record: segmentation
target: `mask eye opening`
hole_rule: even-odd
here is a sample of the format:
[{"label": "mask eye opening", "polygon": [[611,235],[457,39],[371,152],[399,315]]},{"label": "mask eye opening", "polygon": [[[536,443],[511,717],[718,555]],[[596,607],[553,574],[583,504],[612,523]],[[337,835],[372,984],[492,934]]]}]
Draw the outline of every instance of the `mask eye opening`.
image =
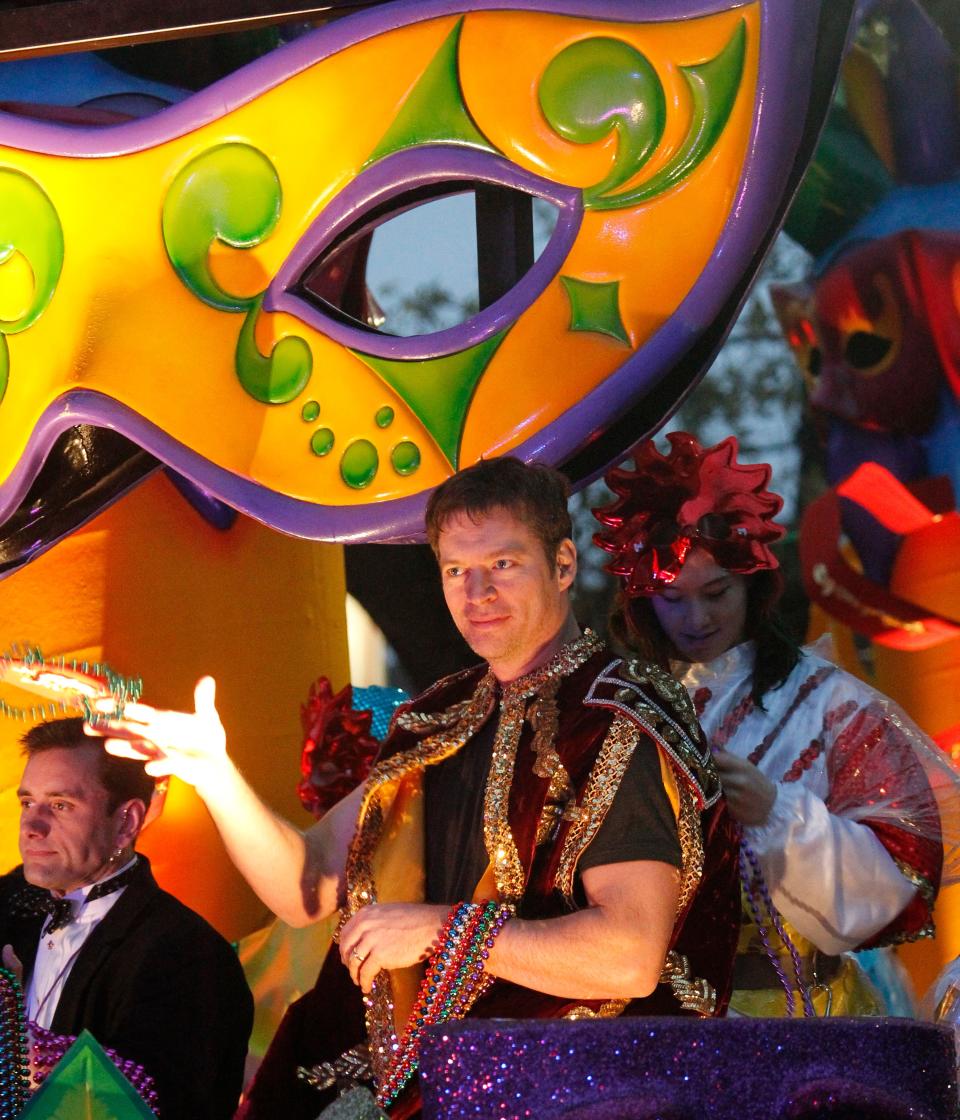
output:
[{"label": "mask eye opening", "polygon": [[[373,335],[416,336],[464,323],[508,293],[532,268],[555,230],[560,211],[551,202],[503,185],[464,179],[454,179],[417,187],[365,211],[308,263],[291,289],[293,294],[330,318]],[[411,275],[429,280],[396,279],[398,265],[410,248],[410,230],[434,224],[451,222],[456,260],[455,275],[426,235],[416,248],[424,259],[412,262]],[[432,218],[419,215],[410,226],[413,211],[433,206]],[[385,280],[385,267],[394,270],[391,280]]]}]

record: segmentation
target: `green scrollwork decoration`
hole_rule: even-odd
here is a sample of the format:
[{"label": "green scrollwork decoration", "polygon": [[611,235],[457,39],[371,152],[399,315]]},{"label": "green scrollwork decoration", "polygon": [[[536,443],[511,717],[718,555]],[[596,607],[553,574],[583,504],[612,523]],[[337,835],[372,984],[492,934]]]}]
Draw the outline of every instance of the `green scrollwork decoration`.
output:
[{"label": "green scrollwork decoration", "polygon": [[253,332],[263,304],[263,292],[247,297],[226,292],[210,272],[209,251],[215,240],[236,248],[250,248],[263,242],[274,231],[281,212],[282,188],[275,167],[263,153],[250,145],[234,142],[213,147],[185,164],[174,180],[163,204],[162,231],[168,258],[185,286],[204,303],[221,311],[246,313],[235,351],[235,371],[243,389],[263,404],[285,404],[295,399],[311,379],[312,353],[306,340],[292,335],[281,339],[267,356],[260,353]]},{"label": "green scrollwork decoration", "polygon": [[27,307],[20,316],[12,320],[0,320],[0,401],[4,396],[8,382],[10,365],[8,347],[4,336],[24,331],[36,322],[52,299],[62,270],[64,258],[64,236],[61,222],[51,200],[35,180],[21,172],[10,168],[0,168],[0,267],[18,252],[30,266],[33,276],[33,293]]},{"label": "green scrollwork decoration", "polygon": [[261,309],[263,299],[262,295],[255,298],[245,317],[236,348],[236,373],[244,389],[255,399],[265,404],[284,404],[294,400],[307,385],[312,371],[312,352],[306,341],[296,336],[285,336],[275,344],[269,357],[262,355],[257,347],[254,331],[256,321]]},{"label": "green scrollwork decoration", "polygon": [[282,196],[280,180],[272,163],[262,152],[247,144],[234,142],[216,146],[195,157],[178,172],[165,198],[162,214],[162,235],[169,260],[185,286],[204,303],[220,310],[236,312],[249,310],[257,297],[245,297],[225,292],[213,277],[209,263],[209,251],[215,240],[239,249],[250,248],[263,242],[273,231],[280,216]]},{"label": "green scrollwork decoration", "polygon": [[616,129],[618,146],[613,168],[602,181],[584,191],[584,204],[588,209],[605,210],[632,207],[650,200],[682,182],[708,155],[725,129],[741,86],[746,52],[746,24],[742,19],[721,52],[706,63],[680,67],[691,97],[692,115],[687,135],[672,159],[647,181],[617,194],[618,189],[639,173],[657,149],[663,135],[666,117],[666,99],[661,81],[645,56],[624,41],[606,37],[587,38],[564,49],[546,68],[539,87],[540,106],[546,120],[557,135],[578,144],[596,143]]},{"label": "green scrollwork decoration", "polygon": [[624,41],[608,37],[594,37],[570,44],[552,60],[543,74],[538,91],[541,109],[553,132],[572,143],[587,144],[601,141],[613,130],[617,132],[618,144],[616,159],[609,175],[584,194],[592,198],[614,190],[631,177],[649,160],[659,144],[664,131],[667,111],[663,86],[653,66],[643,54]]}]

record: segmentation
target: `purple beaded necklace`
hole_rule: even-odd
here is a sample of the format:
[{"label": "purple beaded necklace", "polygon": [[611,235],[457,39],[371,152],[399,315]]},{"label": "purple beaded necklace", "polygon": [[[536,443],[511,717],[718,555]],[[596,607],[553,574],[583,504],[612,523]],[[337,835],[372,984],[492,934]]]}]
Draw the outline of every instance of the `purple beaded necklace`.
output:
[{"label": "purple beaded necklace", "polygon": [[[797,988],[801,995],[804,1017],[817,1017],[809,991],[803,980],[802,963],[798,949],[784,927],[781,917],[769,893],[758,857],[741,836],[739,859],[740,874],[748,904],[766,953],[785,992],[787,1016],[793,1017],[796,1005],[793,987],[780,963],[779,956],[772,947],[765,922],[767,918],[788,949],[790,955]],[[760,909],[766,910],[766,919]]]}]

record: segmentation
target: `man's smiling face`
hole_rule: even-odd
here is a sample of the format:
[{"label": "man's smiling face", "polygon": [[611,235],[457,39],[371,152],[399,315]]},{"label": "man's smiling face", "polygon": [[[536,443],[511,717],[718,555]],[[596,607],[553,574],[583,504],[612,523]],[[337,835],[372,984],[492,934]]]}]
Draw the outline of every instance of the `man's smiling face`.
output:
[{"label": "man's smiling face", "polygon": [[531,670],[552,654],[569,615],[568,591],[576,571],[576,553],[572,540],[561,541],[553,563],[549,562],[540,539],[523,520],[505,508],[497,507],[475,519],[465,512],[454,513],[446,520],[438,537],[438,555],[445,598],[455,624],[473,650],[487,661],[500,681],[509,681]]}]

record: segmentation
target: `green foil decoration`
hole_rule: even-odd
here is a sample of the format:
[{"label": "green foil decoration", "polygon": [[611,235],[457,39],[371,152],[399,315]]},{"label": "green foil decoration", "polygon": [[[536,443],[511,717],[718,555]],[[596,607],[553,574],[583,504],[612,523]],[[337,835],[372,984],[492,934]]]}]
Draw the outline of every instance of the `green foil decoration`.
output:
[{"label": "green foil decoration", "polygon": [[98,1120],[156,1120],[155,1116],[133,1087],[113,1064],[93,1036],[85,1029],[20,1113],[20,1120],[89,1120],[92,1116]]},{"label": "green foil decoration", "polygon": [[312,353],[306,341],[296,336],[288,336],[276,342],[269,357],[262,355],[257,347],[254,335],[254,327],[262,305],[263,295],[255,298],[245,318],[236,347],[236,372],[243,388],[255,399],[266,404],[285,404],[295,399],[308,383],[312,370]]},{"label": "green foil decoration", "polygon": [[475,388],[506,333],[501,331],[473,347],[457,353],[436,358],[411,361],[388,359],[356,352],[357,356],[382,377],[404,400],[425,426],[452,467],[458,469],[460,439],[467,413]]},{"label": "green foil decoration", "polygon": [[281,209],[281,186],[275,167],[264,154],[246,143],[228,143],[210,149],[191,160],[179,171],[167,194],[162,211],[162,234],[168,256],[175,270],[188,289],[205,303],[220,310],[235,312],[249,310],[256,297],[241,297],[224,291],[212,276],[209,265],[209,249],[216,240],[236,248],[250,248],[264,241],[275,228]]},{"label": "green foil decoration", "polygon": [[449,143],[466,145],[492,152],[496,150],[476,126],[465,104],[459,79],[458,50],[463,18],[460,18],[402,105],[396,117],[367,161],[366,167],[399,150],[432,143]]},{"label": "green foil decoration", "polygon": [[35,180],[16,170],[4,167],[0,172],[0,267],[18,251],[25,259],[33,272],[34,287],[32,299],[23,314],[15,320],[0,320],[0,402],[5,394],[9,376],[9,350],[4,336],[21,332],[29,328],[41,316],[53,297],[62,269],[64,257],[64,239],[62,226],[55,208],[47,195]]},{"label": "green foil decoration", "polygon": [[633,207],[650,200],[678,185],[705,159],[723,133],[741,87],[746,50],[746,24],[742,19],[719,55],[703,64],[680,67],[692,99],[692,120],[686,138],[674,157],[646,182],[618,194],[617,189],[635,176],[650,159],[662,138],[666,110],[662,85],[648,60],[626,42],[608,38],[587,39],[566,48],[548,66],[539,85],[540,104],[546,120],[558,135],[578,144],[594,143],[616,128],[619,146],[612,171],[599,183],[584,191],[584,204],[588,209],[603,210]]},{"label": "green foil decoration", "polygon": [[571,319],[569,330],[576,332],[590,332],[603,334],[629,346],[630,340],[621,318],[619,307],[619,281],[603,282],[591,282],[561,275],[560,280],[569,299],[571,307]]}]

